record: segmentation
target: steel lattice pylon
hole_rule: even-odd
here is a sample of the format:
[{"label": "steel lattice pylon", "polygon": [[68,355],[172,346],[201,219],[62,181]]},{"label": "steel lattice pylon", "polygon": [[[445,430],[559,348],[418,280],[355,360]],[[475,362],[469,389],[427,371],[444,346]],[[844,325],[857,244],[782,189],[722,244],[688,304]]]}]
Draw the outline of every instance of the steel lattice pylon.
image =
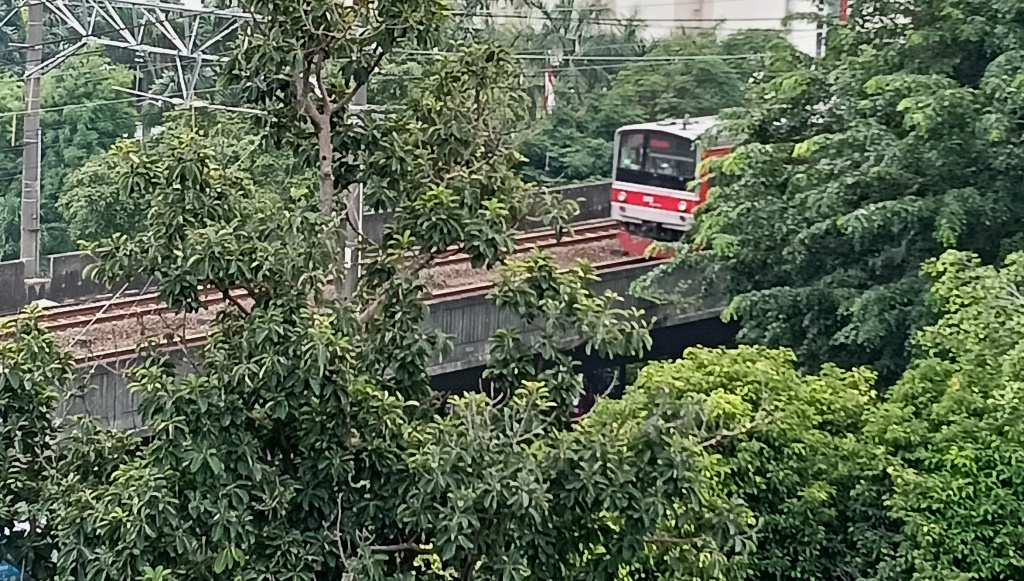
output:
[{"label": "steel lattice pylon", "polygon": [[200,72],[204,65],[225,60],[223,56],[209,52],[221,41],[239,29],[242,24],[252,19],[250,14],[236,9],[222,10],[203,7],[197,3],[187,4],[174,4],[141,0],[38,0],[77,34],[70,46],[26,71],[25,78],[40,76],[89,44],[98,44],[166,57],[172,60],[175,67],[175,80],[185,105],[191,103]]}]

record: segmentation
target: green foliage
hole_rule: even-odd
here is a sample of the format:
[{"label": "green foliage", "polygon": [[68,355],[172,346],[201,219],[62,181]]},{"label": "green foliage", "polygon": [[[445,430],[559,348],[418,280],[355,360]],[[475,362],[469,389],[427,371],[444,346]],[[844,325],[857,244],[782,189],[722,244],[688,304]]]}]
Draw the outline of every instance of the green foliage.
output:
[{"label": "green foliage", "polygon": [[[268,351],[239,366],[236,351],[255,340],[253,322],[223,328],[206,350],[204,372],[180,379],[156,363],[137,370],[135,388],[144,394],[144,414],[154,436],[139,458],[124,465],[102,484],[63,503],[57,529],[65,548],[58,563],[64,575],[144,576],[161,569],[181,577],[224,574],[247,579],[278,577],[283,569],[298,579],[331,574],[367,578],[532,578],[573,579],[633,575],[656,578],[730,579],[749,547],[750,514],[716,483],[723,469],[714,456],[720,431],[735,428],[728,418],[715,417],[710,403],[701,397],[669,402],[652,393],[621,402],[603,402],[578,429],[558,428],[566,414],[550,397],[543,382],[527,382],[503,405],[475,394],[452,399],[437,416],[419,402],[386,393],[361,374],[358,353],[344,342],[330,344],[330,321],[320,320],[303,329],[290,320],[273,341],[253,345]],[[671,405],[670,409],[652,405],[648,398]],[[79,547],[96,558],[81,558]]]},{"label": "green foliage", "polygon": [[[42,171],[41,227],[42,255],[74,250],[75,246],[57,206],[68,186],[67,177],[94,155],[103,151],[119,138],[134,135],[138,116],[129,97],[113,87],[132,87],[134,75],[127,67],[116,65],[93,50],[70,58],[58,68],[44,75],[41,89]],[[11,149],[9,137],[10,118],[5,116],[6,124],[3,132],[8,136],[0,151],[0,260],[17,256],[20,239],[21,148],[24,143],[22,116],[17,116],[17,145]],[[22,83],[11,77],[0,80],[0,114],[23,110]]]},{"label": "green foliage", "polygon": [[1024,452],[1020,433],[1024,411],[1021,370],[1024,312],[1019,286],[1024,279],[1024,254],[1012,254],[1001,269],[984,265],[977,255],[951,251],[926,266],[926,273],[935,279],[929,299],[941,317],[935,325],[925,328],[917,338],[922,354],[888,394],[886,403],[871,414],[865,432],[867,441],[887,450],[887,468],[892,480],[892,494],[887,500],[888,512],[902,523],[901,543],[889,577],[928,580],[972,578],[982,580],[1017,578],[1024,572],[1018,552],[1020,535],[1024,533],[1019,515],[1022,509],[1020,457]]},{"label": "green foliage", "polygon": [[245,579],[340,577],[371,579],[397,578],[574,579],[634,573],[652,578],[726,579],[742,561],[751,516],[715,484],[713,450],[728,423],[700,421],[708,412],[699,396],[663,416],[609,402],[609,412],[594,412],[594,428],[575,429],[569,421],[569,403],[580,387],[571,362],[558,352],[570,339],[610,355],[639,351],[650,342],[635,313],[609,309],[616,297],[596,297],[585,288],[594,278],[589,266],[560,273],[544,254],[507,264],[492,296],[515,314],[547,326],[539,347],[547,368],[521,374],[500,402],[479,394],[447,399],[428,392],[426,365],[441,341],[420,329],[425,315],[416,267],[456,245],[484,266],[503,262],[510,252],[508,226],[531,215],[525,187],[511,176],[515,153],[493,140],[510,122],[493,110],[508,106],[494,80],[508,77],[509,57],[484,49],[440,63],[434,74],[389,123],[415,130],[393,131],[364,157],[374,201],[399,216],[380,248],[367,250],[371,260],[353,302],[331,301],[322,292],[333,263],[333,223],[299,190],[289,203],[264,203],[241,175],[224,171],[198,138],[183,131],[162,166],[153,159],[144,187],[154,199],[144,232],[97,246],[99,276],[110,279],[134,273],[158,274],[168,304],[194,310],[196,286],[247,288],[254,301],[220,311],[199,368],[183,378],[158,358],[134,372],[133,390],[143,395],[141,411],[154,439],[100,483],[68,497],[56,528],[63,547],[57,567],[67,576],[135,578],[221,576]]},{"label": "green foliage", "polygon": [[315,210],[315,201],[303,190],[296,190],[287,198],[263,194],[254,187],[250,175],[232,166],[223,166],[209,139],[186,128],[168,129],[162,147],[144,155],[132,151],[129,144],[122,148],[123,155],[112,160],[117,166],[112,173],[122,181],[129,200],[139,200],[150,208],[143,223],[131,225],[140,232],[133,235],[115,233],[109,239],[88,245],[102,259],[91,274],[112,283],[124,277],[143,275],[159,279],[162,298],[173,307],[195,312],[201,307],[199,285],[224,290],[242,285],[257,302],[284,284],[302,296],[323,283],[326,275],[315,268],[330,260],[335,248],[322,236],[326,225],[308,215]]},{"label": "green foliage", "polygon": [[55,455],[53,447],[57,434],[54,416],[58,400],[56,386],[70,386],[73,370],[73,359],[58,346],[54,339],[30,317],[0,324],[0,331],[6,338],[0,345],[0,466],[0,560],[13,564],[20,570],[37,579],[49,578],[54,572],[50,555],[55,546],[48,530],[46,505],[49,489],[55,482]]},{"label": "green foliage", "polygon": [[105,152],[97,155],[69,176],[67,181],[69,189],[58,202],[58,207],[67,223],[69,236],[75,241],[97,241],[117,233],[134,234],[142,229],[150,201],[137,187],[133,187],[133,173],[150,160],[142,161],[139,141],[118,141]]},{"label": "green foliage", "polygon": [[[714,452],[741,426],[716,414],[713,399],[697,394],[674,402],[641,390],[623,402],[604,402],[579,426],[570,421],[571,402],[582,386],[565,349],[583,347],[609,357],[639,354],[651,341],[638,311],[615,308],[619,297],[593,295],[594,270],[586,263],[562,272],[542,253],[511,262],[513,227],[537,218],[562,233],[575,205],[532,193],[512,169],[521,159],[510,140],[526,120],[520,69],[507,50],[466,44],[457,56],[432,62],[395,111],[387,115],[353,114],[335,106],[376,70],[376,62],[400,40],[425,44],[441,24],[443,6],[430,1],[343,5],[332,2],[300,5],[270,0],[251,6],[264,17],[237,46],[231,74],[245,79],[253,100],[267,107],[276,142],[294,147],[297,159],[318,158],[318,196],[300,180],[287,196],[254,185],[259,166],[218,151],[219,142],[187,125],[168,128],[151,150],[123,144],[82,175],[80,196],[66,207],[72,217],[86,214],[89,176],[122,186],[123,197],[100,209],[108,216],[123,207],[148,208],[142,222],[102,222],[105,229],[131,229],[89,246],[99,260],[91,274],[107,282],[143,275],[159,278],[161,298],[177,311],[198,311],[200,289],[218,289],[227,301],[214,317],[200,363],[183,372],[165,358],[152,357],[131,372],[148,440],[118,439],[88,424],[68,432],[57,465],[67,484],[50,488],[48,520],[59,549],[55,565],[59,579],[417,579],[735,579],[750,545],[751,514],[719,484],[723,468]],[[491,297],[513,316],[540,328],[531,358],[514,331],[505,331],[492,343],[501,394],[443,397],[429,390],[428,366],[447,340],[425,330],[423,269],[452,252],[466,252],[476,266],[502,269]],[[340,192],[353,181],[366,184],[367,204],[396,216],[378,244],[361,240],[366,264],[351,296],[333,296],[327,281],[344,273],[336,266],[345,225]],[[509,373],[504,361],[526,359],[534,366]],[[329,26],[310,29],[308,15]]]},{"label": "green foliage", "polygon": [[[802,376],[794,370],[794,353],[749,346],[735,351],[690,350],[682,361],[650,365],[639,373],[638,388],[706,394],[746,429],[721,450],[728,488],[758,516],[757,549],[749,558],[751,579],[851,579],[934,581],[1016,579],[1022,574],[1019,550],[1021,498],[1021,347],[1024,343],[1024,300],[1019,287],[1024,279],[1024,254],[1010,254],[1002,268],[986,266],[977,255],[952,250],[926,265],[924,274],[934,280],[927,301],[939,316],[936,323],[921,329],[915,340],[917,354],[910,367],[878,403],[872,396],[873,374],[863,369],[845,372],[828,365],[816,376]],[[758,426],[765,416],[774,420]]]},{"label": "green foliage", "polygon": [[22,55],[17,50],[13,50],[12,44],[17,42],[22,35],[23,22],[20,14],[15,13],[20,7],[15,0],[0,0],[0,11],[4,16],[0,18],[0,66],[6,71],[17,75],[20,71],[22,64]]},{"label": "green foliage", "polygon": [[750,107],[733,112],[731,131],[748,139],[731,157],[710,164],[718,183],[700,217],[691,244],[680,253],[679,265],[709,264],[727,273],[727,290],[734,298],[729,313],[743,324],[743,341],[793,348],[809,370],[831,361],[845,367],[873,365],[885,384],[891,384],[909,363],[911,334],[933,320],[923,301],[928,283],[919,275],[919,264],[949,248],[971,250],[990,262],[1015,249],[1022,224],[1018,191],[1023,169],[1019,147],[1020,107],[1017,91],[1022,74],[1021,45],[1024,10],[1015,2],[980,3],[957,0],[930,0],[900,7],[882,0],[856,3],[852,25],[831,30],[825,59],[813,65],[776,55],[751,95]]},{"label": "green foliage", "polygon": [[177,148],[183,133],[190,133],[194,122],[210,127],[209,131],[201,130],[196,137],[197,143],[208,150],[211,160],[215,160],[220,169],[244,173],[251,180],[255,190],[268,197],[288,197],[292,188],[310,187],[315,181],[310,171],[304,170],[291,153],[267,147],[264,133],[255,130],[247,120],[236,114],[210,113],[190,114],[184,112],[166,115],[161,131],[142,141],[120,141],[105,152],[95,156],[66,179],[68,189],[61,197],[58,206],[68,225],[69,234],[74,240],[96,242],[116,234],[133,235],[145,228],[147,215],[153,203],[149,179],[169,167],[181,152]]},{"label": "green foliage", "polygon": [[[587,90],[575,87],[568,72],[558,74],[556,84],[556,108],[553,114],[544,118],[524,141],[523,150],[530,163],[521,171],[532,180],[579,181],[608,177],[611,167],[614,132],[622,125],[690,116],[714,115],[723,109],[743,105],[748,84],[767,57],[758,55],[775,54],[777,59],[792,58],[796,50],[776,33],[748,31],[736,33],[719,41],[714,33],[680,34],[654,45],[642,55],[653,59],[677,56],[695,58],[691,60],[658,63],[640,62],[629,64],[600,86]],[[603,62],[597,68],[620,65]],[[722,55],[735,58],[713,58]]]},{"label": "green foliage", "polygon": [[5,126],[0,132],[4,138],[0,144],[0,259],[18,255],[20,236],[20,181],[22,168],[21,163],[20,148],[11,146],[12,139],[10,117],[23,109],[23,86],[17,78],[5,72],[0,72],[0,112]]},{"label": "green foliage", "polygon": [[874,374],[864,369],[845,372],[829,365],[819,375],[805,376],[796,372],[794,354],[787,350],[771,350],[761,347],[743,347],[736,350],[690,349],[680,361],[650,364],[641,371],[634,388],[662,391],[672,401],[698,394],[709,397],[717,416],[743,427],[735,439],[721,449],[724,478],[731,493],[743,501],[759,520],[756,538],[757,550],[749,557],[748,572],[751,579],[807,581],[869,578],[879,563],[880,549],[887,547],[896,528],[889,519],[882,501],[887,478],[876,456],[860,439],[864,413],[874,407]]},{"label": "green foliage", "polygon": [[[581,0],[558,0],[554,2],[543,2],[539,0],[517,0],[513,5],[519,14],[528,16],[490,29],[490,37],[505,41],[517,52],[536,54],[548,54],[557,60],[562,57],[574,57],[559,63],[557,76],[562,85],[575,94],[584,95],[596,92],[607,86],[615,71],[607,69],[607,62],[596,57],[608,57],[643,56],[646,43],[641,37],[642,25],[628,18],[623,18],[611,7],[604,3]],[[543,95],[543,83],[538,83],[531,87],[530,94],[535,105],[539,105]],[[538,76],[550,65],[542,60],[534,60],[526,65]]]},{"label": "green foliage", "polygon": [[[334,2],[297,5],[273,0],[255,6],[265,17],[237,46],[232,73],[270,114],[269,136],[219,115],[174,121],[145,147],[125,141],[74,175],[75,194],[62,206],[100,260],[92,274],[108,282],[141,275],[159,278],[162,298],[178,311],[200,311],[199,289],[219,289],[227,304],[214,315],[200,364],[183,371],[169,359],[152,357],[131,372],[148,438],[107,432],[93,423],[53,424],[57,390],[74,386],[70,357],[28,318],[0,346],[0,558],[29,561],[37,579],[342,579],[552,579],[983,581],[1021,578],[1020,449],[1024,255],[1013,253],[1012,179],[1016,179],[1017,61],[1008,52],[979,70],[963,60],[1014,42],[1013,35],[983,35],[985,19],[913,12],[884,26],[834,32],[832,56],[818,70],[793,69],[800,57],[778,54],[755,91],[761,102],[737,121],[752,141],[713,167],[722,179],[690,250],[710,248],[712,272],[728,270],[748,336],[800,349],[689,350],[683,360],[647,366],[621,401],[603,400],[578,423],[569,414],[582,382],[566,351],[581,347],[608,357],[640,355],[651,343],[639,313],[587,289],[595,270],[585,263],[562,271],[542,252],[511,261],[513,227],[538,218],[564,232],[573,205],[533,194],[513,168],[522,161],[511,138],[529,122],[522,71],[507,50],[476,44],[418,66],[419,83],[385,92],[399,105],[381,116],[333,108],[377,70],[378,56],[402,42],[425,46],[444,25],[442,6],[428,1],[346,6]],[[430,392],[428,366],[449,344],[426,330],[424,269],[455,251],[500,274],[490,298],[533,333],[504,329],[490,341],[489,394],[440,395]],[[351,297],[331,294],[344,228],[342,190],[364,182],[369,206],[396,216],[378,245],[361,238],[364,266]],[[879,403],[873,370],[824,363],[814,375],[800,373],[797,362],[879,362],[842,345],[895,345],[918,327],[917,358]],[[723,96],[752,73],[705,63],[664,65],[682,92],[693,77],[723,78]],[[683,102],[635,79],[630,90],[656,111]],[[908,263],[938,254],[946,246],[983,247],[983,256],[949,251],[920,273]],[[911,70],[902,57],[924,45],[930,70]],[[673,265],[698,266],[706,256],[690,251]],[[267,139],[286,151],[252,154]],[[316,158],[320,184],[303,170]],[[866,1],[864,13],[890,6]],[[1009,254],[1002,269],[984,265]]]},{"label": "green foliage", "polygon": [[641,321],[642,311],[613,308],[622,298],[609,291],[599,298],[589,291],[587,285],[600,280],[589,263],[581,262],[577,267],[564,271],[559,271],[551,256],[536,251],[527,258],[510,262],[501,271],[501,283],[488,295],[500,307],[509,310],[522,320],[541,329],[539,337],[528,344],[515,329],[502,329],[495,336],[490,352],[491,361],[483,376],[492,382],[495,391],[506,396],[526,382],[541,380],[551,386],[551,397],[561,408],[568,408],[583,391],[582,377],[573,373],[573,361],[564,352],[583,344],[587,353],[594,351],[607,359],[619,354],[638,357],[651,347],[651,339]]},{"label": "green foliage", "polygon": [[41,114],[43,145],[42,174],[41,255],[75,250],[74,241],[68,234],[63,218],[57,208],[57,204],[67,189],[66,178],[76,169],[82,166],[92,156],[103,151],[117,139],[135,134],[138,116],[129,96],[113,88],[133,86],[134,74],[127,67],[113,64],[108,58],[94,53],[72,57],[43,79],[42,92],[42,105],[43,109],[61,107]]}]

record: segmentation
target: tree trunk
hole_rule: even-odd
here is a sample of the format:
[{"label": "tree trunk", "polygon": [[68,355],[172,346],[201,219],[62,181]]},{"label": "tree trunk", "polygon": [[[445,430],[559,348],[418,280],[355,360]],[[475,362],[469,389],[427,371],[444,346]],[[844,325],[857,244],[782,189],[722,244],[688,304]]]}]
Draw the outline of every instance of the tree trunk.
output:
[{"label": "tree trunk", "polygon": [[[335,186],[334,182],[332,129],[330,115],[323,116],[317,124],[318,133],[319,181],[319,207],[321,215],[334,223],[334,208]],[[346,298],[344,288],[346,269],[344,249],[346,245],[346,228],[336,228],[337,257],[333,283],[336,299]]]}]

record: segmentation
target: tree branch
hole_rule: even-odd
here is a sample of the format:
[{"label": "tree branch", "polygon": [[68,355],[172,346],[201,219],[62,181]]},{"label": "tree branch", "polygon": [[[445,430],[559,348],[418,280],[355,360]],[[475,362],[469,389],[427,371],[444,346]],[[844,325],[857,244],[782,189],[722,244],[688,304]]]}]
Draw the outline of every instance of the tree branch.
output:
[{"label": "tree branch", "polygon": [[337,496],[337,517],[335,527],[335,533],[336,541],[338,546],[339,556],[345,569],[345,574],[347,575],[351,574],[351,570],[342,541],[342,531],[341,533],[342,523],[343,506],[342,502],[343,498],[341,492]]},{"label": "tree branch", "polygon": [[392,545],[382,545],[372,546],[369,548],[372,553],[381,554],[399,554],[403,553],[424,554],[432,554],[434,550],[423,547],[416,543],[401,543]]},{"label": "tree branch", "polygon": [[[251,314],[251,310],[246,307],[239,301],[237,297],[233,296],[228,289],[224,288],[218,286],[223,298],[234,305],[243,315],[247,317]],[[251,292],[249,296],[252,296]]]},{"label": "tree branch", "polygon": [[[464,247],[459,247],[440,253],[432,253],[423,257],[417,262],[413,263],[411,267],[407,272],[411,274],[417,275],[421,272],[437,259],[457,254],[464,251]],[[385,294],[382,289],[377,295],[374,301],[363,310],[357,318],[360,324],[365,326],[374,317],[376,313],[383,304],[385,299]]]},{"label": "tree branch", "polygon": [[690,545],[698,542],[702,539],[696,538],[675,538],[669,537],[658,536],[654,537],[649,537],[645,539],[645,542],[655,544],[686,545]]},{"label": "tree branch", "polygon": [[[358,93],[368,82],[368,80],[361,83],[356,83],[351,90],[337,105],[337,110],[347,108],[355,98]],[[367,79],[377,70],[387,53],[383,50],[378,53],[370,67],[367,74]]]},{"label": "tree branch", "polygon": [[479,559],[473,554],[471,553],[466,556],[466,561],[460,574],[460,581],[471,581]]},{"label": "tree branch", "polygon": [[296,87],[298,110],[299,114],[304,115],[312,121],[317,129],[319,129],[323,120],[322,116],[316,108],[310,98],[310,84],[309,77],[311,73],[311,63],[305,56],[304,61],[301,71],[297,72],[294,79]]},{"label": "tree branch", "polygon": [[337,110],[337,106],[331,103],[331,99],[324,81],[323,74],[324,61],[325,57],[322,52],[315,62],[315,77],[320,93],[321,98],[323,101],[323,115],[329,119]]},{"label": "tree branch", "polygon": [[765,425],[780,418],[782,414],[775,414],[770,417],[766,417],[763,412],[759,412],[753,421],[735,430],[725,431],[720,433],[714,437],[701,443],[699,447],[704,448],[712,447],[727,440],[747,433],[758,427]]}]

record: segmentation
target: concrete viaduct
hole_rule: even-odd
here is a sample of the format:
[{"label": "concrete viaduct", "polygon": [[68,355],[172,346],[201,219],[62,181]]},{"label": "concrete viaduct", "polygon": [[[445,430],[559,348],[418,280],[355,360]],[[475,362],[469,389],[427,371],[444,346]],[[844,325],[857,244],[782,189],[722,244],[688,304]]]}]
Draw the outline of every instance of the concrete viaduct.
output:
[{"label": "concrete viaduct", "polygon": [[[482,372],[488,361],[488,341],[499,328],[520,327],[527,342],[538,333],[528,329],[511,313],[500,311],[486,297],[486,290],[449,299],[436,299],[429,302],[430,311],[428,325],[452,337],[454,349],[447,358],[436,355],[430,366],[435,388],[446,391],[477,390]],[[630,295],[629,287],[633,280],[656,267],[650,263],[622,267],[602,273],[602,279],[591,288],[599,295],[610,289],[625,299],[623,306],[642,308],[651,324],[654,345],[644,360],[678,357],[685,348],[696,345],[715,346],[733,344],[737,328],[720,320],[725,298],[713,297],[696,300],[686,308],[653,304]],[[51,279],[20,281],[19,262],[0,263],[0,313],[17,311],[26,302],[45,298],[59,302],[101,295],[109,291],[82,277],[82,270],[90,261],[79,253],[51,257]],[[137,412],[138,397],[128,391],[124,371],[136,363],[134,358],[85,365],[81,369],[81,380],[93,386],[83,397],[62,401],[60,413],[99,416],[110,426],[122,429],[142,429]],[[563,195],[580,200],[581,221],[608,217],[609,183],[600,183],[563,189]],[[627,360],[610,361],[580,352],[574,354],[584,373],[632,362]],[[378,235],[384,221],[379,217],[366,221],[370,235]]]}]

